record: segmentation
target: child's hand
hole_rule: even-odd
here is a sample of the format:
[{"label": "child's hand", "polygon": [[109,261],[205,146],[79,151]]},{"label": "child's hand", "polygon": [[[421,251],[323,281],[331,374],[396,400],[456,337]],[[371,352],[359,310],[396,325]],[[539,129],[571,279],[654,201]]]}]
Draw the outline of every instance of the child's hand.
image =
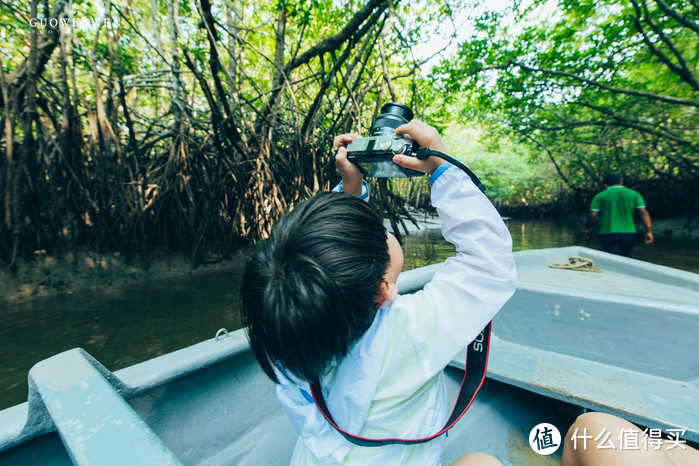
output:
[{"label": "child's hand", "polygon": [[[428,147],[429,149],[445,153],[447,152],[446,147],[439,133],[436,129],[417,119],[413,119],[408,123],[400,126],[395,129],[396,134],[407,134],[418,143],[420,147]],[[430,157],[425,160],[420,160],[413,156],[397,155],[392,159],[395,163],[404,167],[420,171],[431,174],[441,165],[445,162],[443,159],[436,157]]]},{"label": "child's hand", "polygon": [[335,159],[336,163],[336,167],[342,178],[342,191],[353,195],[358,196],[362,194],[362,187],[363,175],[358,166],[347,159],[347,153],[346,146],[354,139],[362,137],[356,134],[344,134],[335,137],[333,141],[333,151],[336,152]]}]

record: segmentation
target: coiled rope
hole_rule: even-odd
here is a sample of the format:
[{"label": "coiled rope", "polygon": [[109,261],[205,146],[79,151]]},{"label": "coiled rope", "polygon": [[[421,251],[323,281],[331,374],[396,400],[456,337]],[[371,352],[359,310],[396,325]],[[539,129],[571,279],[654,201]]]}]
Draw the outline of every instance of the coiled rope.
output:
[{"label": "coiled rope", "polygon": [[567,263],[555,263],[549,264],[549,267],[554,268],[574,270],[588,272],[602,272],[601,268],[595,266],[593,261],[591,259],[579,256],[570,256]]}]

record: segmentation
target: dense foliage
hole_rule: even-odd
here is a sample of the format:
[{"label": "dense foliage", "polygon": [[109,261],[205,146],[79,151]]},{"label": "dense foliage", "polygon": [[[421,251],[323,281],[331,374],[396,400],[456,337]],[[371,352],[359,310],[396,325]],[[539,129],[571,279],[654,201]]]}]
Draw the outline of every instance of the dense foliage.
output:
[{"label": "dense foliage", "polygon": [[469,106],[462,106],[465,114],[477,114],[498,124],[530,147],[534,156],[548,159],[570,190],[586,195],[600,188],[600,180],[607,172],[621,172],[627,185],[640,188],[659,213],[682,215],[695,208],[699,189],[699,145],[698,120],[699,5],[694,1],[634,0],[533,0],[502,11],[485,13],[476,19],[474,33],[461,46],[457,54],[434,72],[442,81],[444,94],[452,96],[458,101],[467,98]]},{"label": "dense foliage", "polygon": [[[421,2],[337,0],[231,0],[216,6],[209,1],[36,1],[0,3],[0,129],[0,259],[14,267],[18,259],[45,250],[60,256],[75,246],[127,254],[185,251],[195,264],[228,257],[238,246],[265,238],[282,211],[337,181],[329,148],[333,136],[346,131],[364,133],[385,101],[402,101],[443,132],[450,152],[467,160],[489,187],[488,195],[503,211],[516,212],[533,206],[546,213],[554,206],[582,205],[606,171],[623,171],[628,185],[641,188],[650,202],[682,210],[697,205],[697,58],[699,10],[695,1],[637,0],[573,0],[517,2],[505,10],[489,11],[489,2]],[[405,209],[404,199],[417,206],[426,205],[427,181],[376,180],[374,201],[394,222]],[[472,29],[472,33],[432,71],[420,68],[427,59],[413,50],[437,32]]]},{"label": "dense foliage", "polygon": [[[40,4],[36,2],[3,2],[0,11],[2,28],[2,128],[0,168],[0,257],[14,266],[18,257],[30,257],[33,251],[48,250],[58,255],[76,245],[131,255],[155,250],[187,252],[195,264],[226,257],[241,244],[264,238],[282,211],[315,192],[328,189],[335,174],[329,148],[334,134],[365,129],[383,101],[397,100],[416,105],[416,92],[409,84],[397,90],[395,81],[410,82],[420,65],[409,57],[410,44],[421,37],[415,18],[408,21],[407,7],[386,0],[232,1],[216,6],[205,0],[172,3],[159,0],[132,2],[57,1]],[[441,14],[442,7],[422,6],[426,21]],[[383,191],[384,208],[400,208],[400,201]]]}]

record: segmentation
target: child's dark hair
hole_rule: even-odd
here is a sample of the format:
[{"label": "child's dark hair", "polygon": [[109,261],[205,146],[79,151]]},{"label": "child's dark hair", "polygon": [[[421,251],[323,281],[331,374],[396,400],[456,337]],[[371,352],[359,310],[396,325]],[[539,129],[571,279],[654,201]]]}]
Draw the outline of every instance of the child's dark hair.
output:
[{"label": "child's dark hair", "polygon": [[345,193],[324,193],[300,204],[280,219],[269,238],[260,244],[246,267],[241,288],[241,311],[251,347],[264,372],[277,383],[274,368],[307,381],[322,374],[330,362],[347,354],[351,344],[367,330],[373,320],[377,305],[375,301],[379,285],[383,280],[390,259],[385,228],[381,218],[367,203]]}]

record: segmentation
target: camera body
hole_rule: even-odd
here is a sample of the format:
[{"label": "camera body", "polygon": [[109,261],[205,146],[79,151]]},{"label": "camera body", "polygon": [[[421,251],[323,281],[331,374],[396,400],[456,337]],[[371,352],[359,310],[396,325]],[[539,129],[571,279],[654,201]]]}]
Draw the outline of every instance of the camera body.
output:
[{"label": "camera body", "polygon": [[381,109],[381,114],[377,116],[371,128],[369,137],[353,139],[347,147],[348,160],[358,165],[364,174],[371,177],[406,177],[423,176],[425,173],[399,166],[392,161],[393,156],[401,154],[412,155],[418,150],[417,144],[408,137],[395,134],[395,129],[399,126],[409,122],[413,117],[413,113],[407,106],[397,103],[387,103]]}]

